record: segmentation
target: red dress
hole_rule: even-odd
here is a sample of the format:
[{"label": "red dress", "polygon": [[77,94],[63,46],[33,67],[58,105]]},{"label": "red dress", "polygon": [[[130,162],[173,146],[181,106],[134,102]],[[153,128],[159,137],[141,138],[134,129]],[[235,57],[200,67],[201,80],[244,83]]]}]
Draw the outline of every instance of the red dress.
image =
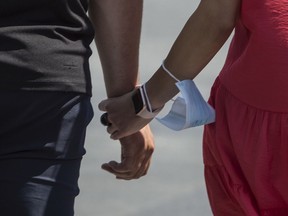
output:
[{"label": "red dress", "polygon": [[217,216],[288,216],[288,0],[242,0],[241,15],[235,29],[235,34],[231,44],[225,64],[211,91],[210,103],[216,108],[216,123],[205,126],[203,142],[203,149],[205,169],[205,176],[208,194],[213,213]]}]

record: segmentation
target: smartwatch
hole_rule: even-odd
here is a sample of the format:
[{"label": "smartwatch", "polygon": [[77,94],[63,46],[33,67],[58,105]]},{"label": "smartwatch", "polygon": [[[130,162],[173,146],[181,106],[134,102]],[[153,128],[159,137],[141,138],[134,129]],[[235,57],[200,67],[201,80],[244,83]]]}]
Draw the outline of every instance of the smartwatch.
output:
[{"label": "smartwatch", "polygon": [[146,119],[150,119],[156,117],[158,113],[162,110],[163,107],[160,108],[152,111],[153,110],[149,111],[147,108],[147,97],[145,97],[145,96],[141,88],[142,87],[140,87],[136,89],[132,95],[132,101],[134,106],[135,114],[141,117]]}]

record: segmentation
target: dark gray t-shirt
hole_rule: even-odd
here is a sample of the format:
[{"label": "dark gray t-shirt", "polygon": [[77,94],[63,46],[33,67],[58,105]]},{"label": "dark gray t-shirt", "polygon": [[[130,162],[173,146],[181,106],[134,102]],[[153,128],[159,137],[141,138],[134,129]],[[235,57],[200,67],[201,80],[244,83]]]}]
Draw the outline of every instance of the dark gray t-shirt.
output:
[{"label": "dark gray t-shirt", "polygon": [[32,90],[65,91],[91,94],[91,81],[88,60],[91,54],[90,44],[93,39],[93,29],[89,19],[87,16],[88,0],[0,0],[0,90]]}]

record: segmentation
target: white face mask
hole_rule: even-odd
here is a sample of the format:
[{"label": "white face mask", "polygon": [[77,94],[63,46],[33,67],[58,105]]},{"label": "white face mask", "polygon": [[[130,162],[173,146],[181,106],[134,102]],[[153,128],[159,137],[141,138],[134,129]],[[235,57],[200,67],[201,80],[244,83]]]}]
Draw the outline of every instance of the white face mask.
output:
[{"label": "white face mask", "polygon": [[192,80],[187,80],[179,81],[176,84],[182,96],[177,97],[173,104],[171,109],[169,113],[165,117],[161,118],[156,118],[158,121],[169,128],[177,131],[185,129],[185,128],[194,127],[215,122],[215,110],[205,101],[200,92],[195,84]]}]

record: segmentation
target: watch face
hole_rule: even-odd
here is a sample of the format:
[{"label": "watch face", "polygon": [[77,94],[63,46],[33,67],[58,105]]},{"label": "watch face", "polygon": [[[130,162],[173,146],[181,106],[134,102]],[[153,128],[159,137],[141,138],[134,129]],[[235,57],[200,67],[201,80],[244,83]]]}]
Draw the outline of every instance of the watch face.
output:
[{"label": "watch face", "polygon": [[142,99],[139,87],[132,96],[132,99],[135,111],[135,114],[139,113],[143,108],[144,105]]}]

